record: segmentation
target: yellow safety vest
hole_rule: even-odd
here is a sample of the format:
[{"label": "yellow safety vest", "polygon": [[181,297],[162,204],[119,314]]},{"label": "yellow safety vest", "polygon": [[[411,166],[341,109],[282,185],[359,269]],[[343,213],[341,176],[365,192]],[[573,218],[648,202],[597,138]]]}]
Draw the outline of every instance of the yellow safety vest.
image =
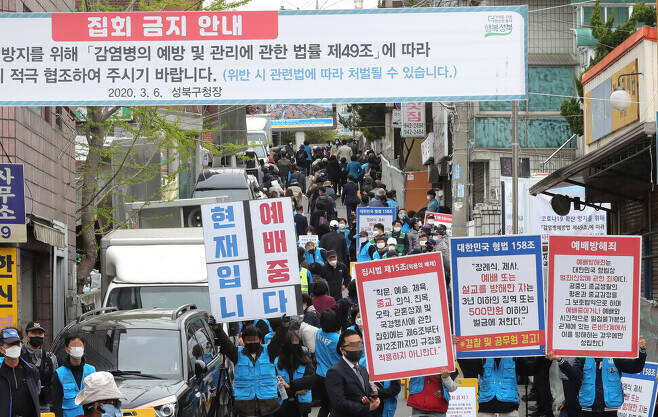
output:
[{"label": "yellow safety vest", "polygon": [[308,293],[308,269],[301,267],[300,270],[300,280],[302,293]]}]

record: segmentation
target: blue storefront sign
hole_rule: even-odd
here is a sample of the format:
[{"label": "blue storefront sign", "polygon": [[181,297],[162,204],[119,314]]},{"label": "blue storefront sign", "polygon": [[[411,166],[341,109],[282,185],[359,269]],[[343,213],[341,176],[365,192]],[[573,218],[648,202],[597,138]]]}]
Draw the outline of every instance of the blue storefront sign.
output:
[{"label": "blue storefront sign", "polygon": [[24,173],[22,164],[2,163],[0,166],[0,243],[20,243],[27,242],[25,201],[24,188]]}]

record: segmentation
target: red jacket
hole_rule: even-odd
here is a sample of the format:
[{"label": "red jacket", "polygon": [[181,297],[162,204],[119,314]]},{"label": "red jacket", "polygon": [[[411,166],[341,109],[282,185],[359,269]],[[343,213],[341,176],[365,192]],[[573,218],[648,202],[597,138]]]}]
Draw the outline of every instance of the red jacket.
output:
[{"label": "red jacket", "polygon": [[448,404],[443,395],[443,388],[440,376],[435,375],[424,377],[424,382],[423,391],[409,396],[407,405],[412,408],[424,411],[440,413],[445,413],[448,408]]},{"label": "red jacket", "polygon": [[326,295],[312,297],[312,303],[316,310],[319,315],[326,310],[330,309],[336,311],[337,311],[337,307],[336,302],[334,298],[330,296],[325,294]]}]

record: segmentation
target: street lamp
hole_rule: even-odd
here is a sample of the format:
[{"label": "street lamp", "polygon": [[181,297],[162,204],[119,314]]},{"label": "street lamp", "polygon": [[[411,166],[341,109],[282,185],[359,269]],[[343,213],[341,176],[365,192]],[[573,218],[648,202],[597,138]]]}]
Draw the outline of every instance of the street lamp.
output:
[{"label": "street lamp", "polygon": [[610,96],[610,103],[613,108],[619,111],[624,111],[630,107],[632,100],[629,94],[621,85],[619,80],[625,76],[641,75],[643,74],[638,72],[636,73],[622,74],[618,76],[617,82],[617,86]]}]

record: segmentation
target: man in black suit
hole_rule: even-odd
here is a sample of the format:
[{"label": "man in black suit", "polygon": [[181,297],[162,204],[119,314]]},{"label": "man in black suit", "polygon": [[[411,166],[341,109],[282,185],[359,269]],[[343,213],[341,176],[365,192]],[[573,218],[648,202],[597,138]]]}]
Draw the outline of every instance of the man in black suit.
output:
[{"label": "man in black suit", "polygon": [[332,408],[331,417],[359,417],[366,416],[379,407],[380,401],[371,387],[367,370],[359,364],[363,349],[363,343],[359,334],[353,330],[347,330],[341,333],[336,349],[342,358],[328,370],[326,377],[325,384]]}]

